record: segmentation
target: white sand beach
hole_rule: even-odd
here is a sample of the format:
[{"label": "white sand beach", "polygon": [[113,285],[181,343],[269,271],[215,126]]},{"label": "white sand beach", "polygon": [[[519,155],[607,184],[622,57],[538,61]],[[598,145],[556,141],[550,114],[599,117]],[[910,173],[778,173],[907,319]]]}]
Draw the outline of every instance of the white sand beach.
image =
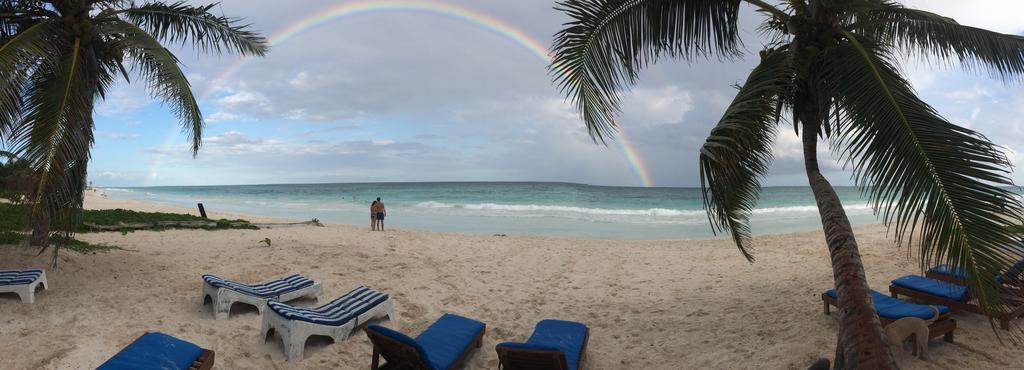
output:
[{"label": "white sand beach", "polygon": [[[201,305],[200,275],[206,272],[250,283],[298,271],[323,283],[327,301],[361,284],[390,294],[396,305],[397,318],[385,324],[415,335],[445,312],[458,313],[487,323],[483,347],[469,356],[468,369],[497,369],[496,342],[526,340],[538,319],[557,318],[584,322],[592,329],[584,367],[588,369],[806,368],[817,357],[832,357],[837,326],[833,318],[823,314],[820,294],[831,286],[831,271],[820,231],[756,237],[756,264],[747,263],[728,240],[661,241],[609,241],[511,235],[502,237],[391,229],[373,233],[366,227],[332,225],[258,230],[186,231],[80,234],[82,240],[119,246],[127,249],[87,255],[62,251],[57,269],[48,266],[49,255],[35,257],[34,249],[0,246],[0,268],[46,267],[51,289],[37,294],[36,304],[20,304],[13,295],[0,295],[0,367],[11,369],[93,369],[145,331],[162,331],[216,351],[216,368],[233,369],[276,368],[367,368],[372,348],[363,332],[339,343],[311,342],[301,363],[285,363],[280,339],[264,343],[259,335],[260,318],[254,309],[236,311],[229,320],[214,321],[210,307]],[[1024,346],[997,339],[984,317],[957,313],[956,343],[930,342],[931,361],[902,358],[905,369],[1023,368]],[[875,226],[857,229],[869,280],[874,288],[884,292],[890,279],[919,271],[915,260],[892,244],[882,228]],[[89,193],[88,208],[123,208],[196,213],[177,207],[103,198]],[[265,238],[273,240],[270,248],[257,242]]]}]

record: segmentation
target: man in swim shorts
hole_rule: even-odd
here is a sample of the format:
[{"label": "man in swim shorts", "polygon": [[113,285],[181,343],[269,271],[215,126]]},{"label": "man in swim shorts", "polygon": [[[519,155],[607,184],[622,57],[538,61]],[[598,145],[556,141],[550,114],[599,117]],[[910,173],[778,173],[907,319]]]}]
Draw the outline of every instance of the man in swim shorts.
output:
[{"label": "man in swim shorts", "polygon": [[376,217],[377,225],[377,229],[383,231],[384,229],[384,225],[383,221],[386,215],[386,210],[383,202],[382,202],[380,197],[378,197],[376,205],[377,207]]}]

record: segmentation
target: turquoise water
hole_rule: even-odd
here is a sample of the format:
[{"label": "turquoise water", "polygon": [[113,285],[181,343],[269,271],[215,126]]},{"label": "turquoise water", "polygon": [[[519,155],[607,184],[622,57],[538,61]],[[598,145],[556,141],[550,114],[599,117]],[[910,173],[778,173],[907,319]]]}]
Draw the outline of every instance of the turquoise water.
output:
[{"label": "turquoise water", "polygon": [[[326,222],[368,226],[369,206],[373,199],[381,197],[388,211],[385,227],[491,234],[535,234],[607,239],[689,239],[713,237],[702,203],[700,188],[655,188],[609,187],[562,183],[370,183],[366,184],[312,184],[116,188],[104,189],[113,198],[133,199],[195,207],[200,201],[209,210],[302,219],[317,218]],[[806,187],[774,187],[764,189],[752,220],[754,233],[781,233],[821,228],[810,189]],[[854,225],[878,223],[876,218],[856,188],[837,188]]]}]

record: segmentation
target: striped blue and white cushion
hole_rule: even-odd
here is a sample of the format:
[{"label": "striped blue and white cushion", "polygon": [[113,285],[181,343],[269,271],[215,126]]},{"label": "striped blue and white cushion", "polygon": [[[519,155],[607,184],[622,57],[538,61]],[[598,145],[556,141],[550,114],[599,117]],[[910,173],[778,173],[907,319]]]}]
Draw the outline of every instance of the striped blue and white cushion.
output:
[{"label": "striped blue and white cushion", "polygon": [[27,269],[25,270],[0,270],[0,285],[20,285],[29,284],[35,281],[43,274],[43,270],[39,269]]},{"label": "striped blue and white cushion", "polygon": [[289,292],[301,289],[314,284],[314,281],[298,274],[291,275],[284,278],[265,282],[254,285],[245,284],[220,278],[216,276],[205,273],[202,277],[204,281],[215,287],[220,287],[225,288],[245,294],[263,298],[273,298]]},{"label": "striped blue and white cushion", "polygon": [[369,288],[361,286],[338,298],[322,306],[315,308],[306,308],[293,306],[277,302],[269,302],[268,307],[275,312],[288,319],[304,321],[323,325],[340,326],[388,300],[389,296],[384,293],[375,291]]}]

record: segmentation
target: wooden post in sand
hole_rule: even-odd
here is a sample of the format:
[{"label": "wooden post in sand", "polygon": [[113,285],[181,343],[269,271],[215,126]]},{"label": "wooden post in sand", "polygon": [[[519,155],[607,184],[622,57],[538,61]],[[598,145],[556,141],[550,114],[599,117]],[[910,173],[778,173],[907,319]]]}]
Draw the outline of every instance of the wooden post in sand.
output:
[{"label": "wooden post in sand", "polygon": [[202,203],[198,203],[198,208],[202,219],[207,219],[207,215],[205,211],[204,207]]}]

